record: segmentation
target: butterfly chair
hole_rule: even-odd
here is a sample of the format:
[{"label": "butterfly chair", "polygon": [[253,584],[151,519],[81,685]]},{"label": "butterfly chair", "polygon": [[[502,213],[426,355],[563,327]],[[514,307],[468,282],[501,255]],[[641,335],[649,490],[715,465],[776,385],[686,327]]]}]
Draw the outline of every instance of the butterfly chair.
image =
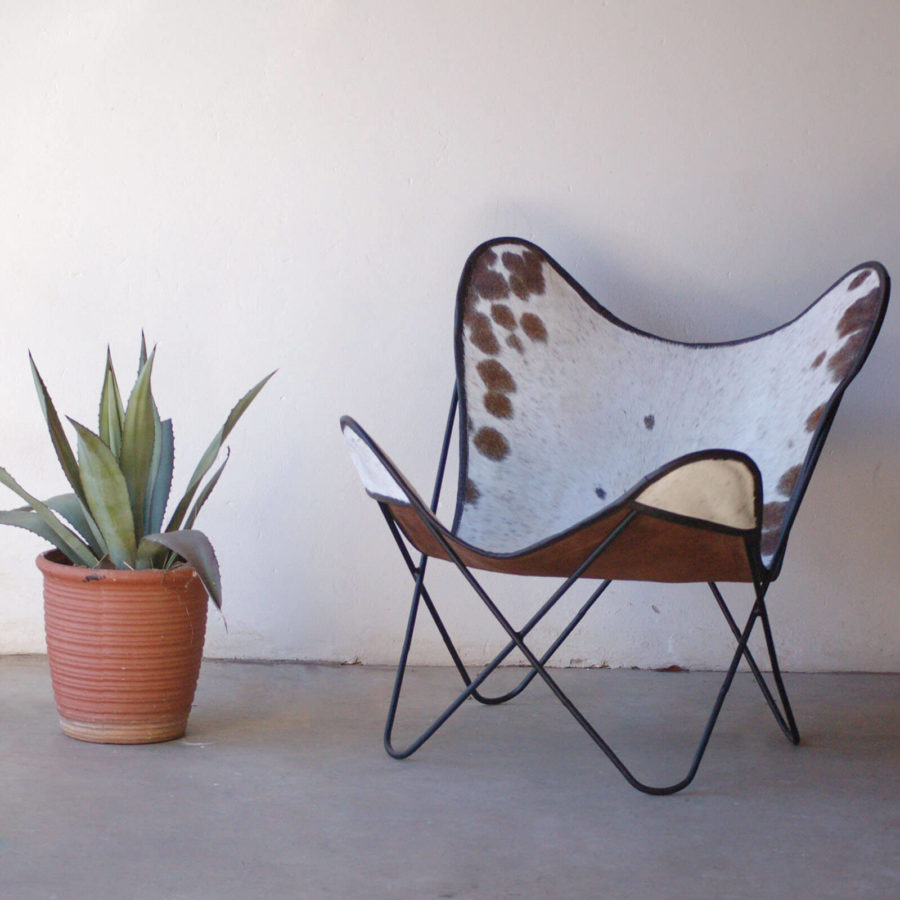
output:
[{"label": "butterfly chair", "polygon": [[[738,665],[745,659],[783,733],[796,745],[799,735],[778,664],[764,597],[782,566],[788,535],[844,390],[864,362],[881,324],[889,295],[889,277],[880,263],[866,263],[849,272],[801,315],[780,328],[746,340],[712,344],[678,343],[630,328],[602,307],[541,249],[521,239],[498,239],[479,246],[467,260],[458,291],[455,328],[456,378],[432,500],[429,506],[355,420],[342,418],[342,430],[366,490],[378,503],[416,586],[385,728],[385,749],[397,759],[412,755],[469,697],[486,704],[502,703],[518,695],[537,674],[633,787],[650,794],[672,794],[692,782]],[[605,589],[615,579],[661,582],[707,582],[737,644],[686,777],[676,783],[658,788],[639,782],[561,688],[546,665]],[[417,739],[403,749],[393,747],[392,732],[418,612],[424,602],[465,685],[460,694]],[[506,647],[475,677],[467,670],[424,582],[429,557],[452,561],[508,636]],[[562,583],[524,625],[515,627],[473,574],[473,570],[562,578]],[[552,644],[540,655],[526,643],[531,631],[578,579],[602,581]],[[457,413],[460,461],[455,517],[449,529],[434,516]],[[530,668],[516,688],[498,697],[481,692],[485,681],[516,647]],[[756,598],[743,628],[735,621],[718,586],[720,582],[750,582]],[[769,686],[747,643],[758,620],[763,630],[775,691]]]}]

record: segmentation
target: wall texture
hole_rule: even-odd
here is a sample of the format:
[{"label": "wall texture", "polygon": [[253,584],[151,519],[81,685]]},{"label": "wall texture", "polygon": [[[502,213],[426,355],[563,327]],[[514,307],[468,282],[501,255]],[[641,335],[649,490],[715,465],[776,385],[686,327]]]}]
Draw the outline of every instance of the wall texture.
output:
[{"label": "wall texture", "polygon": [[[30,383],[26,352],[30,347],[61,411],[94,422],[107,341],[125,381],[136,359],[141,327],[159,347],[155,384],[161,410],[175,419],[179,486],[241,392],[276,365],[280,372],[231,437],[232,460],[201,521],[222,559],[228,629],[213,615],[207,650],[213,655],[388,662],[396,657],[410,587],[375,506],[365,498],[342,444],[336,420],[344,411],[358,416],[418,486],[427,491],[452,384],[451,320],[456,281],[468,250],[488,237],[508,233],[536,240],[618,316],[677,340],[719,340],[760,332],[795,315],[853,264],[875,257],[900,274],[900,119],[897,115],[899,4],[891,2],[613,0],[572,2],[372,2],[40,1],[0,4],[0,384],[3,399],[0,462],[35,492],[48,496],[64,489]],[[889,313],[879,344],[847,396],[792,536],[785,572],[771,591],[771,609],[787,669],[900,670],[900,416],[898,319]],[[731,638],[703,589],[617,586],[557,659],[568,664],[717,667],[726,662]],[[0,653],[39,652],[43,646],[36,538],[7,529],[0,536]],[[486,657],[501,640],[447,574],[448,617],[472,660]],[[500,592],[507,608],[530,608],[546,585],[537,582]],[[415,652],[419,661],[446,661],[432,635]]]}]

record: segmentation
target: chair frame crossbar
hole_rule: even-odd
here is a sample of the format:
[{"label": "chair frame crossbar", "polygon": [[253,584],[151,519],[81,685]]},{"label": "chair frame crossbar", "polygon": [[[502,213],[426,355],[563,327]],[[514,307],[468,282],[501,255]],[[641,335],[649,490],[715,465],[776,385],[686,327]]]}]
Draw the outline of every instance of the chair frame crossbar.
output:
[{"label": "chair frame crossbar", "polygon": [[[595,589],[546,650],[539,657],[524,640],[603,553],[624,532],[639,513],[634,509],[594,548],[521,628],[515,629],[431,519],[417,498],[411,498],[412,505],[444,552],[510,639],[500,652],[473,677],[463,661],[424,583],[429,555],[422,553],[417,566],[387,502],[378,503],[414,582],[412,600],[383,735],[386,752],[397,760],[412,756],[470,697],[485,705],[503,704],[519,695],[538,676],[632,787],[650,795],[672,795],[690,784],[697,773],[720,712],[741,660],[745,660],[782,732],[793,745],[799,744],[800,736],[779,667],[765,599],[770,582],[747,536],[747,552],[752,568],[755,599],[743,629],[739,627],[716,583],[707,583],[737,643],[686,776],[666,786],[652,786],[638,780],[546,669],[549,661],[612,582],[606,579]],[[393,732],[408,661],[421,603],[427,609],[465,686],[463,690],[416,739],[401,749],[393,745]],[[480,690],[489,677],[516,648],[524,657],[530,670],[514,688],[501,695],[487,695]],[[458,404],[458,391],[454,387],[430,508],[432,515],[437,510]],[[780,708],[749,647],[749,639],[758,619],[761,623]]]}]

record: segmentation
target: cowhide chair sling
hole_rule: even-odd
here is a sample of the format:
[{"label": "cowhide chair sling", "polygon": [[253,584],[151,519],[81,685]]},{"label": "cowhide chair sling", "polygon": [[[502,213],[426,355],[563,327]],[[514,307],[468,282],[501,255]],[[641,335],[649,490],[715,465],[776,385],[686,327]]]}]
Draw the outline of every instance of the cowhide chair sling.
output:
[{"label": "cowhide chair sling", "polygon": [[[884,317],[889,291],[888,273],[874,261],[854,268],[795,320],[773,331],[746,340],[714,344],[685,344],[662,339],[627,326],[597,303],[538,247],[519,239],[497,239],[476,248],[465,266],[458,292],[455,337],[457,375],[431,505],[427,505],[360,426],[350,418],[341,419],[344,435],[367,492],[377,501],[416,585],[385,730],[385,749],[397,759],[413,754],[468,697],[490,705],[510,700],[538,674],[632,786],[650,794],[672,794],[692,782],[739,662],[745,659],[779,725],[793,744],[800,738],[779,669],[765,602],[766,591],[781,569],[788,535],[843,392],[866,358]],[[707,583],[738,643],[687,775],[678,783],[654,788],[637,780],[558,685],[546,664],[609,584],[613,579]],[[420,603],[430,612],[466,687],[423,734],[403,749],[392,746],[392,731]],[[453,562],[510,639],[501,652],[474,678],[465,666],[424,583],[429,556]],[[558,576],[563,583],[525,624],[515,628],[473,574],[474,569],[521,575]],[[539,655],[525,642],[533,628],[580,577],[602,581],[550,647]],[[454,521],[449,529],[434,518],[457,412],[460,451],[458,492]],[[482,693],[483,683],[515,647],[531,668],[516,688],[498,697]],[[727,608],[717,582],[750,582],[756,601],[742,629]],[[747,644],[757,619],[763,629],[778,704]],[[415,563],[409,545],[422,555]]]}]

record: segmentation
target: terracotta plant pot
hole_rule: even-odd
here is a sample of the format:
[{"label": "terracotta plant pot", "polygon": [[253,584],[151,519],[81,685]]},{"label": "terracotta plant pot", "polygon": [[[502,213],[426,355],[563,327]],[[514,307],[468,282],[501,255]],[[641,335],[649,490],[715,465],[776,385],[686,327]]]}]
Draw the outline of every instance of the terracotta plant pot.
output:
[{"label": "terracotta plant pot", "polygon": [[70,737],[92,742],[126,744],[151,743],[176,739],[184,735],[199,675],[206,628],[207,594],[194,570],[184,566],[170,570],[111,570],[91,569],[68,564],[57,550],[41,554],[36,562],[44,577],[45,627],[52,684],[63,732]]}]

